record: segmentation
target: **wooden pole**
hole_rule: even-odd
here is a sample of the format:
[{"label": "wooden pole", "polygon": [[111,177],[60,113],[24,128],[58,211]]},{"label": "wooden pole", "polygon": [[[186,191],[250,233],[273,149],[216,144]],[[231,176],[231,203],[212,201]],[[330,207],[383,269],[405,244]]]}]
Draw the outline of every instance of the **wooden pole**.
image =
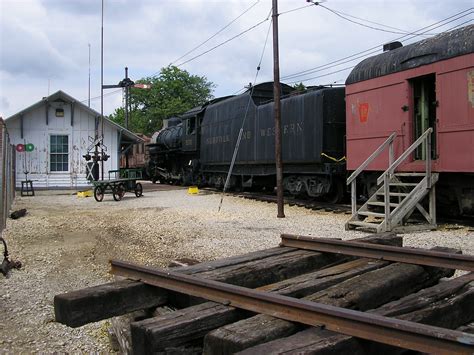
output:
[{"label": "wooden pole", "polygon": [[281,107],[280,103],[281,89],[280,83],[279,62],[278,31],[278,7],[277,0],[272,0],[273,4],[272,12],[273,30],[273,50],[274,72],[274,105],[275,127],[275,148],[276,170],[277,196],[278,213],[277,218],[285,218],[284,210],[283,195],[283,186],[282,182],[283,178],[282,155],[281,142]]}]

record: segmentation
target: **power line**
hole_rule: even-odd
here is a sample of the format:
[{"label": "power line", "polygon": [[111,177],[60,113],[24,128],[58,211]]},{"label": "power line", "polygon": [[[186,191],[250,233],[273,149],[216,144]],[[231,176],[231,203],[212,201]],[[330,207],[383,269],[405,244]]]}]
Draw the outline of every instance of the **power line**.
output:
[{"label": "power line", "polygon": [[[325,64],[284,76],[283,75],[282,79],[293,79],[297,77],[315,73],[316,72],[329,69],[336,66],[340,65],[362,58],[380,51],[380,49],[383,44],[378,45],[370,48],[342,58]],[[472,8],[469,8],[444,19],[434,23],[430,25],[417,30],[417,32],[425,30],[427,32],[440,27],[447,25],[447,24],[458,20],[472,13]],[[408,39],[409,35],[405,35],[391,41],[401,40],[407,38],[403,41],[406,41],[414,38],[418,36],[413,36]],[[433,26],[440,24],[440,25],[435,27]]]},{"label": "power line", "polygon": [[[378,27],[367,25],[363,23],[353,20],[345,16],[349,16],[363,21],[372,23],[380,25],[385,27],[390,28],[389,26],[379,24],[365,19],[361,19],[354,16],[345,14],[336,10],[330,9],[330,8],[320,4],[321,3],[317,3],[318,6],[323,8],[341,18],[352,23],[371,29],[384,32],[396,34],[404,34],[409,35],[413,34],[417,35],[421,35],[414,32],[405,31],[403,30],[397,29],[397,31],[389,30]],[[427,34],[422,34],[425,35]]]},{"label": "power line", "polygon": [[333,74],[341,72],[354,68],[355,65],[348,67],[339,70],[324,74],[309,78],[302,80],[298,80],[293,82],[287,83],[290,84],[295,84],[295,83],[307,81],[322,77],[328,76]]},{"label": "power line", "polygon": [[235,145],[233,154],[231,162],[229,169],[223,189],[219,206],[217,211],[220,211],[222,204],[224,196],[225,191],[229,184],[232,172],[238,152],[243,133],[243,131],[246,121],[250,107],[251,102],[254,89],[261,67],[261,65],[266,48],[270,31],[272,24],[272,20],[267,31],[267,32],[264,44],[260,58],[256,69],[256,73],[254,78],[253,85],[251,84],[250,91],[246,108],[245,114],[243,118],[238,137]]},{"label": "power line", "polygon": [[[220,47],[250,31],[259,26],[270,18],[270,13],[266,19],[259,22],[255,25],[245,30],[223,42],[213,47],[208,50],[197,55],[193,57],[188,60],[176,65],[178,67],[179,67],[204,55]],[[198,46],[194,49],[179,58],[172,63],[174,63],[181,59],[191,52],[200,47],[221,32],[226,28],[232,23],[252,8],[257,3],[255,3],[237,18],[235,19],[225,27],[210,38],[205,41]],[[314,5],[308,5],[292,9],[278,14],[281,15],[296,11]],[[152,76],[157,74],[160,72],[156,72]]]},{"label": "power line", "polygon": [[[204,41],[178,58],[171,63],[172,64],[177,62],[189,54],[201,47],[219,34],[229,27],[240,18],[254,7],[261,1],[259,0],[258,0],[238,16],[214,34]],[[152,75],[152,76],[156,75],[156,73]]]},{"label": "power line", "polygon": [[[291,82],[288,84],[294,84],[299,82],[303,82],[330,75],[347,70],[352,69],[356,66],[354,64],[353,66],[347,67],[343,69],[313,77],[304,79],[297,80],[297,81]],[[470,22],[474,21],[473,19],[469,19],[469,20],[450,28],[441,33],[445,33],[464,25]],[[446,23],[435,27],[432,29],[435,29],[444,26],[448,23],[458,20],[460,18],[457,18]],[[317,71],[319,71],[326,70],[332,67],[330,67],[323,69]],[[340,64],[334,65],[336,66],[342,64],[341,62]],[[410,38],[409,39],[413,38],[417,36],[415,36]],[[368,53],[367,55],[363,55],[365,56],[369,55]],[[432,24],[431,26],[428,27],[432,27]],[[463,17],[466,15],[462,16]]]},{"label": "power line", "polygon": [[[383,24],[377,22],[362,18],[358,17],[342,12],[343,11],[333,10],[336,12],[342,15],[352,18],[370,23],[384,27],[399,31],[401,31],[404,33],[408,33],[408,31],[395,27]],[[431,35],[435,35],[433,34],[424,34],[421,36]]]},{"label": "power line", "polygon": [[196,59],[220,47],[239,37],[248,32],[256,28],[267,21],[268,21],[268,17],[263,20],[252,26],[232,37],[221,43],[213,47],[208,50],[201,53],[175,66],[179,67]]},{"label": "power line", "polygon": [[309,4],[311,5],[307,5],[303,6],[293,9],[285,11],[279,13],[279,15],[282,15],[296,11],[306,8],[307,8],[315,5],[313,4]]},{"label": "power line", "polygon": [[[122,91],[122,89],[120,89],[104,94],[103,96],[105,97],[110,96],[117,93]],[[102,95],[100,95],[92,98],[91,97],[90,100],[92,100],[100,99]],[[80,103],[84,103],[88,101],[89,99],[85,99],[86,100],[79,101]]]}]

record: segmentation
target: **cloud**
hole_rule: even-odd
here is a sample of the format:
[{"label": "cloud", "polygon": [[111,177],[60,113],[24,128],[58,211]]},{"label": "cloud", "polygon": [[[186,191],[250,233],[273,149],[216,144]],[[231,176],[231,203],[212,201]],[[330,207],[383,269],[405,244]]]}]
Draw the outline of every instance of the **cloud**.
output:
[{"label": "cloud", "polygon": [[[31,104],[47,94],[49,78],[51,92],[61,89],[80,100],[87,100],[88,86],[88,43],[91,43],[91,83],[92,97],[100,95],[100,56],[101,0],[1,0],[0,25],[0,82],[2,94],[10,104],[0,101],[0,112],[10,115]],[[105,0],[104,33],[104,84],[115,84],[123,78],[125,65],[129,67],[129,75],[134,80],[154,74],[221,29],[258,0]],[[305,0],[279,0],[280,48],[281,77],[327,64],[372,47],[378,47],[400,36],[370,29],[349,22],[318,6],[308,6]],[[222,46],[182,66],[192,74],[206,77],[217,85],[215,97],[232,94],[254,80],[258,63],[262,54],[270,20]],[[472,6],[471,0],[460,0],[448,2],[436,2],[425,0],[401,0],[397,2],[365,0],[333,0],[322,5],[362,18],[412,31],[440,20]],[[271,4],[266,0],[260,0],[250,11],[203,46],[180,61],[184,61],[209,49],[251,27],[268,16]],[[324,84],[339,80],[343,82],[350,70],[328,75],[327,74],[355,64],[363,58],[335,66],[288,80],[301,81],[308,85]],[[273,79],[272,36],[270,32],[257,81],[267,81]],[[106,115],[122,104],[120,92],[106,97],[104,104]],[[468,18],[464,18],[433,31],[442,32]],[[100,101],[95,99],[92,103],[93,108],[100,109]],[[300,7],[306,7],[297,11],[285,12]]]},{"label": "cloud", "polygon": [[10,106],[9,100],[4,96],[0,96],[0,103],[1,107],[6,108],[4,109],[8,109]]},{"label": "cloud", "polygon": [[75,68],[73,60],[62,55],[57,47],[53,45],[46,34],[39,29],[30,26],[15,19],[6,21],[2,25],[2,49],[0,52],[1,70],[15,76],[26,76],[36,78],[62,77]]}]

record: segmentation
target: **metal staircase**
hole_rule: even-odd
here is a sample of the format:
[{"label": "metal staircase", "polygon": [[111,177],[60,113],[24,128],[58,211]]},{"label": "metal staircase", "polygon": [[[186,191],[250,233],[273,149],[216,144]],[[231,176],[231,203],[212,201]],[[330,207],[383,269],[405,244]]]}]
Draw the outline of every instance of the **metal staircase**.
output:
[{"label": "metal staircase", "polygon": [[[346,230],[358,228],[374,232],[384,232],[388,231],[405,232],[430,229],[436,229],[435,185],[438,180],[439,174],[431,172],[431,138],[432,128],[429,128],[394,162],[393,143],[397,133],[393,133],[347,180],[347,185],[351,184],[352,216],[345,226]],[[389,168],[377,179],[377,191],[357,210],[357,203],[356,182],[357,176],[379,155],[388,147],[389,149]],[[425,162],[425,172],[419,173],[395,173],[396,168],[420,146],[424,150]],[[418,219],[413,219],[414,213],[418,215]]]}]

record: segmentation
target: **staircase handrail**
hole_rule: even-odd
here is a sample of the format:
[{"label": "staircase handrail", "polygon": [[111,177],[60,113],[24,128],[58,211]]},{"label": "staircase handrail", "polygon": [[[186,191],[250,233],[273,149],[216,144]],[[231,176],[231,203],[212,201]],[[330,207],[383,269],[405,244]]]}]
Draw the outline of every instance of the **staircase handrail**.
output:
[{"label": "staircase handrail", "polygon": [[387,146],[389,146],[389,164],[391,164],[393,160],[393,141],[397,135],[394,131],[364,162],[350,175],[346,182],[347,185],[351,184],[351,208],[353,217],[357,212],[357,200],[356,183],[356,179],[361,172],[383,151],[384,151]]},{"label": "staircase handrail", "polygon": [[399,157],[392,163],[389,167],[377,180],[377,185],[381,184],[384,180],[385,175],[391,176],[394,172],[397,167],[416,149],[417,149],[419,145],[423,143],[424,140],[427,140],[427,144],[425,148],[426,150],[426,170],[427,176],[431,171],[431,158],[430,135],[433,131],[433,128],[430,127]]},{"label": "staircase handrail", "polygon": [[348,186],[352,181],[356,179],[359,174],[381,153],[383,152],[388,145],[392,143],[398,133],[394,132],[377,148],[377,149],[350,175],[346,182]]}]

